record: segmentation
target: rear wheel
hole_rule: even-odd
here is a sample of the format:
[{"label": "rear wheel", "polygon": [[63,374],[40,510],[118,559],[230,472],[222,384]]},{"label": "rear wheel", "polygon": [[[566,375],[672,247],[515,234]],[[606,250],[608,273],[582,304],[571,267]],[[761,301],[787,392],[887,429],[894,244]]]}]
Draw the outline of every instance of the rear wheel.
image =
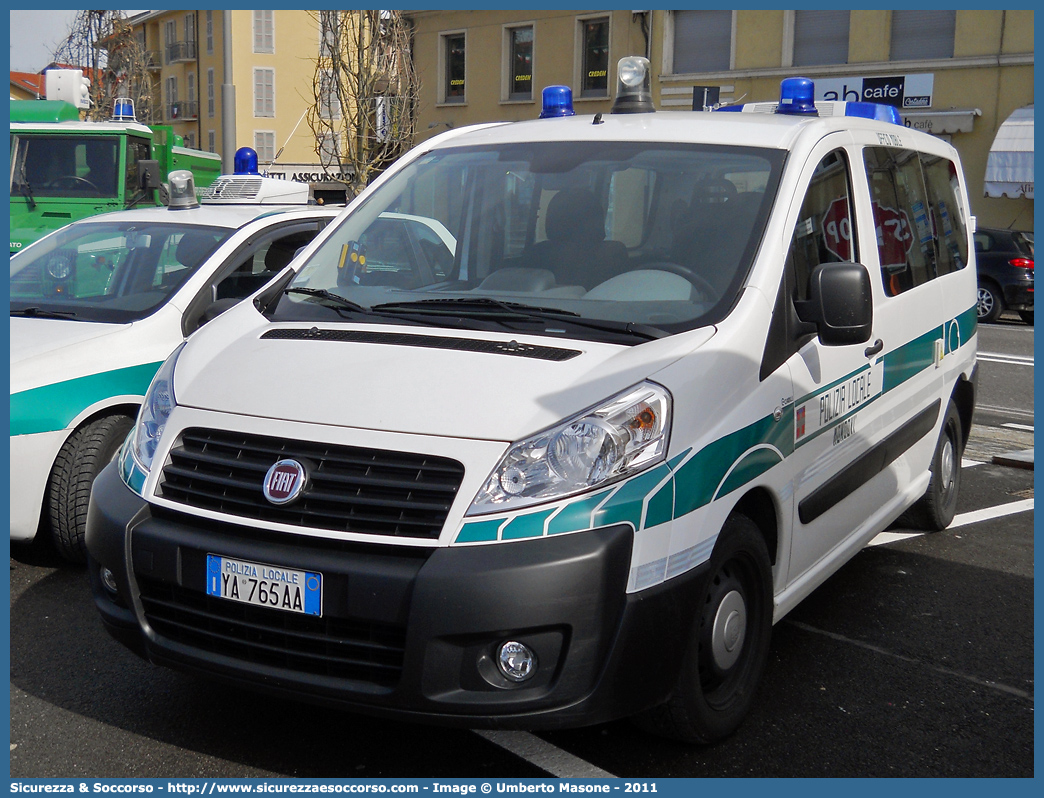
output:
[{"label": "rear wheel", "polygon": [[1022,321],[1031,326],[1033,326],[1034,322],[1033,315],[1034,311],[1030,310],[1028,311],[1019,311],[1019,315]]},{"label": "rear wheel", "polygon": [[743,515],[732,515],[724,525],[712,555],[710,570],[678,681],[670,700],[636,717],[639,726],[656,734],[695,743],[713,743],[733,733],[748,713],[768,657],[772,620],[772,587],[771,566],[764,539],[755,524]]},{"label": "rear wheel", "polygon": [[944,530],[951,523],[955,514],[961,480],[961,460],[963,449],[963,435],[959,415],[955,404],[950,400],[930,468],[930,480],[926,492],[907,512],[902,520],[919,529],[931,532]]},{"label": "rear wheel", "polygon": [[1003,310],[1003,302],[999,290],[989,282],[979,283],[977,299],[977,320],[981,323],[992,323],[1000,316]]},{"label": "rear wheel", "polygon": [[95,479],[102,469],[112,460],[134,423],[129,416],[117,415],[100,418],[76,430],[65,443],[57,456],[48,485],[48,511],[54,543],[60,555],[69,562],[82,563],[86,561],[84,534],[91,488]]}]

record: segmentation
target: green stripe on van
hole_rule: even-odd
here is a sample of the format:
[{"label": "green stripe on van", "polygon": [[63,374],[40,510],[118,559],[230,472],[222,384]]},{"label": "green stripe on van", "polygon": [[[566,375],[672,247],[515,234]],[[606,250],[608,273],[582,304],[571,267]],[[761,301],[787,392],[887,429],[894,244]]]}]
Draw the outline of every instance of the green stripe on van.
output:
[{"label": "green stripe on van", "polygon": [[157,362],[94,374],[83,377],[51,384],[13,394],[10,398],[10,435],[24,435],[65,429],[84,410],[94,404],[114,396],[128,395],[143,396],[161,363]]}]

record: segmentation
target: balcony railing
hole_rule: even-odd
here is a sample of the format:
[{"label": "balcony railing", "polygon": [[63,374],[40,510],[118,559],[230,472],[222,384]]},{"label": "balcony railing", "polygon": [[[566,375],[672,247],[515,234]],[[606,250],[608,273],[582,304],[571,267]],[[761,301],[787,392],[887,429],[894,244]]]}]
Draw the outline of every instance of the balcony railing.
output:
[{"label": "balcony railing", "polygon": [[196,41],[192,40],[191,41],[175,42],[167,45],[166,51],[167,55],[167,63],[172,63],[190,60],[195,60],[197,52],[197,46]]},{"label": "balcony railing", "polygon": [[179,101],[170,104],[168,108],[168,118],[173,121],[180,121],[193,120],[198,117],[198,103],[195,101]]},{"label": "balcony railing", "polygon": [[156,50],[148,50],[144,52],[144,59],[147,70],[159,70],[162,66],[162,62],[161,53]]}]

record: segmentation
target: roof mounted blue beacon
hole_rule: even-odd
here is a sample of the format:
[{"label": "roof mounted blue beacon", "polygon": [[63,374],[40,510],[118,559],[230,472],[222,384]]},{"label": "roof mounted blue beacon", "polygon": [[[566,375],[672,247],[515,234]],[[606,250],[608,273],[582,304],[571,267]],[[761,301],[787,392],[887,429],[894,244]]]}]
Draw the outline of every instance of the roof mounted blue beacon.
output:
[{"label": "roof mounted blue beacon", "polygon": [[235,175],[259,175],[258,166],[258,157],[256,151],[249,147],[241,147],[235,152],[233,166]]},{"label": "roof mounted blue beacon", "polygon": [[845,106],[845,116],[859,117],[891,123],[904,126],[904,122],[898,109],[893,106],[878,103],[856,102],[849,101]]},{"label": "roof mounted blue beacon", "polygon": [[780,84],[780,101],[775,113],[781,114],[818,116],[818,111],[814,102],[814,85],[811,79],[801,77],[785,78]]},{"label": "roof mounted blue beacon", "polygon": [[573,106],[572,92],[569,87],[561,85],[552,85],[544,88],[542,92],[542,107],[539,119],[549,118],[571,116],[576,115]]}]

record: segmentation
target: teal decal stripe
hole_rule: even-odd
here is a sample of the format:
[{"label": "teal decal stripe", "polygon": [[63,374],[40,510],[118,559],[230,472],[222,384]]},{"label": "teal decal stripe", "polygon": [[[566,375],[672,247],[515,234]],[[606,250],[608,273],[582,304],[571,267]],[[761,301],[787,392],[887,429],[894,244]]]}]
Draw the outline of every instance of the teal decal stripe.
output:
[{"label": "teal decal stripe", "polygon": [[548,516],[554,512],[554,508],[515,517],[505,526],[501,534],[501,539],[506,540],[534,537],[541,537],[544,533],[544,523]]},{"label": "teal decal stripe", "polygon": [[753,451],[746,455],[728,476],[715,497],[716,498],[726,495],[746,484],[784,460],[777,451],[769,448],[762,448]]},{"label": "teal decal stripe", "polygon": [[882,391],[885,393],[897,387],[920,372],[934,366],[934,342],[942,338],[944,327],[940,326],[884,355],[884,377]]},{"label": "teal decal stripe", "polygon": [[676,491],[674,517],[679,517],[710,503],[728,471],[738,459],[755,446],[766,444],[780,450],[783,457],[793,452],[793,405],[778,422],[773,416],[768,416],[709,444],[678,469],[676,476]]},{"label": "teal decal stripe", "polygon": [[960,336],[960,341],[961,345],[968,343],[977,331],[977,307],[973,306],[956,318],[956,320]]},{"label": "teal decal stripe", "polygon": [[618,523],[630,523],[636,531],[642,528],[641,522],[645,498],[665,479],[670,475],[670,469],[665,463],[648,472],[640,475],[625,483],[595,514],[593,526],[607,526]]},{"label": "teal decal stripe", "polygon": [[549,535],[585,530],[592,527],[591,518],[595,509],[608,495],[611,491],[603,491],[591,496],[585,497],[566,506],[553,518],[549,521],[547,530]]},{"label": "teal decal stripe", "polygon": [[846,383],[866,371],[870,370],[870,364],[867,364],[825,386],[820,387],[797,400],[793,405],[800,406],[810,399],[821,394],[831,390],[841,384]]},{"label": "teal decal stripe", "polygon": [[645,528],[653,527],[673,520],[675,497],[675,481],[673,478],[665,485],[649,500]]},{"label": "teal decal stripe", "polygon": [[11,436],[39,433],[65,429],[83,410],[97,402],[119,395],[132,395],[143,396],[161,363],[156,362],[105,372],[43,386],[13,394],[10,398],[10,432]]},{"label": "teal decal stripe", "polygon": [[456,539],[457,542],[491,542],[498,540],[498,532],[500,527],[503,523],[505,519],[494,519],[465,523],[463,526]]}]

